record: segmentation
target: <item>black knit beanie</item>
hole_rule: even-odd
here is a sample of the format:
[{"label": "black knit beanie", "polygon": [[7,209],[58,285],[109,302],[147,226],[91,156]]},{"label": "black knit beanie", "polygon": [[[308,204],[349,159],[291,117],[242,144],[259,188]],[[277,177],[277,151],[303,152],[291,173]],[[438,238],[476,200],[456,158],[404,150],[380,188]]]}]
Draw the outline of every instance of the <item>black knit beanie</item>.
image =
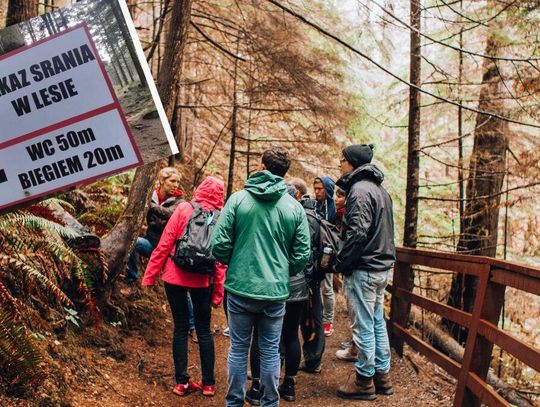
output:
[{"label": "black knit beanie", "polygon": [[344,157],[354,168],[358,168],[362,165],[370,163],[373,157],[374,144],[357,144],[346,147],[341,151]]}]

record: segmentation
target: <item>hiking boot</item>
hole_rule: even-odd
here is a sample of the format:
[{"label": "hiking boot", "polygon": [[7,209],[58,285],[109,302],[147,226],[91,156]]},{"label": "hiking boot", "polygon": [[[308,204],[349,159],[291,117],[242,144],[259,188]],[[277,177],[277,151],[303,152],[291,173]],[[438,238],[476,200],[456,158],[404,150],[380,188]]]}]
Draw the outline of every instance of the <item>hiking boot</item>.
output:
[{"label": "hiking boot", "polygon": [[324,323],[324,335],[327,337],[331,336],[334,332],[333,325],[332,323]]},{"label": "hiking boot", "polygon": [[350,340],[344,341],[340,343],[339,349],[346,349],[350,348],[353,344],[354,343],[352,339]]},{"label": "hiking boot", "polygon": [[260,384],[259,380],[256,379],[252,381],[252,383],[251,388],[246,392],[245,401],[248,403],[253,406],[260,406],[260,402],[262,395],[260,389]]},{"label": "hiking boot", "polygon": [[304,362],[299,368],[300,371],[303,371],[307,373],[313,374],[317,374],[321,373],[322,369],[322,364],[320,364],[317,366],[313,368],[306,366],[306,364]]},{"label": "hiking boot", "polygon": [[385,395],[391,395],[394,393],[390,378],[388,373],[375,373],[374,380],[374,384],[376,389],[376,393],[378,394]]},{"label": "hiking boot", "polygon": [[285,400],[290,402],[295,401],[295,380],[294,376],[285,376],[283,382],[278,388],[279,393],[281,398]]},{"label": "hiking boot", "polygon": [[346,384],[339,387],[336,392],[337,396],[344,399],[363,400],[367,400],[367,401],[376,399],[376,394],[375,387],[373,381],[373,377],[365,377],[360,375],[357,373],[354,381],[349,380]]},{"label": "hiking boot", "polygon": [[336,357],[340,360],[350,362],[356,362],[358,357],[358,351],[355,345],[354,344],[349,348],[336,351]]},{"label": "hiking boot", "polygon": [[196,383],[189,379],[188,383],[184,384],[177,384],[173,389],[173,393],[179,396],[185,396],[194,392],[200,389],[202,389],[201,388],[198,383]]}]

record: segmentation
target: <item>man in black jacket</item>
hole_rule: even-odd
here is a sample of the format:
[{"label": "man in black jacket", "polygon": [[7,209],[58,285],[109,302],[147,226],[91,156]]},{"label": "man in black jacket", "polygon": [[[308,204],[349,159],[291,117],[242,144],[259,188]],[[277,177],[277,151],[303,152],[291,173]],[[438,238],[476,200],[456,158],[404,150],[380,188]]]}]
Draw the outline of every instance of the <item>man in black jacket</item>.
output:
[{"label": "man in black jacket", "polygon": [[393,222],[392,201],[388,193],[381,184],[384,178],[382,171],[376,165],[370,164],[373,156],[373,145],[351,145],[343,149],[340,161],[341,177],[336,184],[347,193],[347,200],[342,233],[343,246],[337,255],[336,271],[344,275],[344,288],[352,321],[353,339],[358,351],[358,359],[355,364],[356,376],[355,380],[340,387],[336,392],[339,397],[347,399],[374,400],[377,394],[389,395],[393,393],[388,374],[390,367],[390,350],[384,315],[384,293],[390,271],[395,261],[394,228]]}]

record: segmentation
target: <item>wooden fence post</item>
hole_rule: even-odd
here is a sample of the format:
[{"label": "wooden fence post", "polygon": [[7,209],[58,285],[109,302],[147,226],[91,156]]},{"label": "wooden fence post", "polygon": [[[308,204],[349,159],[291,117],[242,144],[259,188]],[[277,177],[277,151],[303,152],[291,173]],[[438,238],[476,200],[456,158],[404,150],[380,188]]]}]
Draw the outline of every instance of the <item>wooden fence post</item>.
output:
[{"label": "wooden fence post", "polygon": [[[392,345],[401,358],[403,355],[403,339],[393,333],[393,323],[396,323],[404,328],[407,328],[409,321],[409,317],[411,305],[409,302],[393,294],[391,301],[391,308],[389,328],[389,332]],[[412,265],[397,260],[395,264],[393,276],[393,286],[394,290],[400,288],[409,291],[413,290],[412,289],[411,279],[414,284],[414,275],[412,269]]]},{"label": "wooden fence post", "polygon": [[486,263],[477,288],[475,301],[466,346],[461,372],[460,373],[454,401],[454,407],[468,406],[475,407],[480,407],[481,403],[478,399],[467,387],[468,376],[470,372],[474,373],[485,382],[492,357],[493,344],[485,338],[478,334],[478,327],[481,319],[485,320],[497,325],[504,300],[505,290],[506,286],[490,282],[491,274],[491,265]]}]

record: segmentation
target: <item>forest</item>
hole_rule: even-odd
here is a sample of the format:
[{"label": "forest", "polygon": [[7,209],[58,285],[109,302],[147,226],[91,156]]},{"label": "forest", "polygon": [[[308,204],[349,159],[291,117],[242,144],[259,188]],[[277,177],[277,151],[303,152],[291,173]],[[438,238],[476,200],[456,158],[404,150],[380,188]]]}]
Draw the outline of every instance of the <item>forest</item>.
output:
[{"label": "forest", "polygon": [[[491,322],[536,356],[540,347],[540,106],[540,2],[532,0],[343,0],[339,1],[221,0],[127,0],[127,4],[179,148],[179,154],[157,162],[150,154],[141,167],[0,215],[0,405],[169,405],[178,401],[168,392],[172,381],[170,346],[171,325],[162,286],[150,291],[124,281],[128,257],[145,223],[146,210],[160,168],[174,165],[181,173],[181,188],[188,197],[208,174],[225,180],[226,197],[243,188],[246,179],[258,168],[262,151],[271,146],[284,146],[293,158],[289,176],[303,178],[311,189],[314,178],[323,174],[338,180],[341,149],[352,143],[374,143],[374,161],[385,174],[384,184],[393,199],[396,245],[411,249],[486,257],[527,267],[527,283],[503,290]],[[410,264],[399,268],[399,289],[471,315],[481,286],[474,275],[436,266]],[[456,379],[410,347],[393,361],[402,388],[393,396],[392,405],[453,405]],[[36,41],[36,35],[48,36],[77,22],[83,6],[67,0],[0,0],[0,29],[23,22],[22,41]],[[527,364],[512,351],[496,344],[486,366],[487,383],[511,405],[532,406],[540,404],[540,374],[537,359]],[[132,94],[122,105],[127,116],[145,96],[135,92],[144,81],[130,44],[112,40],[127,28],[115,23],[97,44],[118,95]],[[405,315],[409,330],[454,361],[466,352],[468,329],[410,302]],[[303,380],[308,405],[341,405],[330,390],[348,371],[328,355],[327,363],[337,374]],[[226,324],[222,310],[215,310],[217,364],[224,365],[228,344],[219,333]],[[90,26],[110,23],[118,9],[115,0],[102,0]],[[336,348],[347,332],[344,299],[339,297],[341,326],[328,348]],[[0,55],[21,45],[21,38],[0,34]],[[224,394],[227,370],[221,365],[217,374]],[[395,311],[391,293],[387,293],[387,314]],[[149,129],[139,116],[135,118],[141,134]]]}]

